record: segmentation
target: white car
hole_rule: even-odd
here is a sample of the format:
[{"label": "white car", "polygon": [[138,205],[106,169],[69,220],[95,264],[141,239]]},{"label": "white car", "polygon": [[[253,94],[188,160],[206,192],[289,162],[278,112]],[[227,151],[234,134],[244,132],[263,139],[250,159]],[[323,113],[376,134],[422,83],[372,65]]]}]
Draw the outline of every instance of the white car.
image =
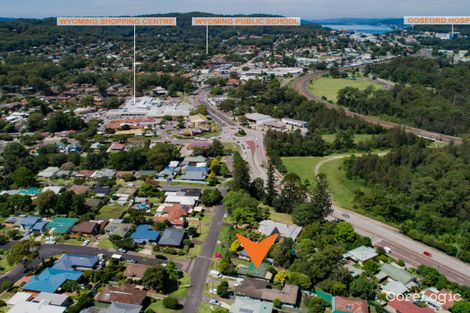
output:
[{"label": "white car", "polygon": [[85,240],[84,242],[83,240],[82,246],[86,246],[91,242],[89,240]]},{"label": "white car", "polygon": [[210,293],[213,294],[217,294],[217,289],[216,288],[212,288],[211,290],[210,288]]},{"label": "white car", "polygon": [[214,299],[209,299],[209,303],[212,305],[219,306],[221,306],[221,304],[218,300]]}]

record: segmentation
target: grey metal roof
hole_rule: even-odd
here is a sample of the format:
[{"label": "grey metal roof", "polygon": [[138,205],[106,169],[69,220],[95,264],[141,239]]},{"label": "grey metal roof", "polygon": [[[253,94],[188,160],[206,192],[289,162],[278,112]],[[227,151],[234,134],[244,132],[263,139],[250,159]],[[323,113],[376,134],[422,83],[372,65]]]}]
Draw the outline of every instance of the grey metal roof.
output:
[{"label": "grey metal roof", "polygon": [[184,237],[184,233],[185,233],[184,229],[171,228],[167,228],[164,232],[159,241],[160,246],[161,245],[172,246],[180,246]]}]

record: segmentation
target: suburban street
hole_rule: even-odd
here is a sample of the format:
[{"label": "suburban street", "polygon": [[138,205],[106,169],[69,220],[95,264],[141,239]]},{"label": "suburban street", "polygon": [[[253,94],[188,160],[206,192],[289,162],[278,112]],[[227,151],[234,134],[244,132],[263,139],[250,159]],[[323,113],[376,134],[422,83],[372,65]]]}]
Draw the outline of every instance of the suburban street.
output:
[{"label": "suburban street", "polygon": [[225,212],[224,205],[214,207],[213,219],[210,227],[209,232],[201,253],[194,259],[192,261],[189,272],[191,277],[191,286],[184,302],[183,313],[196,313],[202,301],[203,289],[208,275],[209,269],[216,245],[219,232],[223,222]]}]

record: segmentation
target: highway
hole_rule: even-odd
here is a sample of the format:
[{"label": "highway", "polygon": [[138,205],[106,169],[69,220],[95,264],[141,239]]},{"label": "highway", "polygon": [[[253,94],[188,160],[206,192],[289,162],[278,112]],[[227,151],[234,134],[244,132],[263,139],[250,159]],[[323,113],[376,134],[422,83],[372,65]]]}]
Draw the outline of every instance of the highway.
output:
[{"label": "highway", "polygon": [[307,74],[298,78],[294,82],[294,89],[301,95],[305,96],[306,98],[323,104],[327,107],[331,109],[344,111],[347,116],[360,119],[368,123],[380,126],[387,129],[399,127],[403,129],[407,132],[412,133],[420,137],[436,141],[451,142],[458,144],[462,144],[462,139],[459,137],[452,136],[407,126],[383,120],[379,118],[365,115],[353,112],[346,108],[331,103],[312,94],[309,87],[312,81],[328,73],[327,71],[315,71],[315,72]]}]

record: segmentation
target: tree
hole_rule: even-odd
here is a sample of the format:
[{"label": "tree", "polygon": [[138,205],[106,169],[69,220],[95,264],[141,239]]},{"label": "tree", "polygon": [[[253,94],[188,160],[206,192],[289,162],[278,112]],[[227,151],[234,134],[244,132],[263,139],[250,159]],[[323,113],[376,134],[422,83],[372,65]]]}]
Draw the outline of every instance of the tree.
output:
[{"label": "tree", "polygon": [[375,283],[364,276],[360,276],[355,279],[352,282],[350,286],[350,291],[352,296],[367,300],[371,300],[374,298],[376,290],[376,285]]},{"label": "tree", "polygon": [[7,290],[7,291],[11,289],[14,285],[13,282],[9,281],[10,280],[5,280],[2,284],[2,289]]},{"label": "tree", "polygon": [[310,278],[306,275],[301,273],[295,272],[289,272],[288,279],[287,281],[289,284],[296,285],[304,289],[306,289],[310,288],[311,284]]},{"label": "tree", "polygon": [[146,270],[142,279],[142,283],[146,288],[155,290],[156,291],[165,293],[170,281],[168,273],[162,265],[158,264]]},{"label": "tree", "polygon": [[234,264],[232,262],[230,253],[226,253],[220,262],[219,265],[219,272],[225,275],[230,275],[236,273],[236,268]]},{"label": "tree", "polygon": [[235,152],[233,158],[233,175],[232,186],[234,190],[249,190],[250,182],[250,177],[248,163],[242,158],[238,152]]},{"label": "tree", "polygon": [[16,186],[21,187],[29,187],[34,186],[38,183],[37,182],[36,178],[33,172],[29,169],[25,167],[18,167],[10,176]]},{"label": "tree", "polygon": [[9,252],[7,256],[7,262],[11,265],[20,263],[27,264],[29,263],[39,255],[38,249],[40,245],[38,242],[30,240],[25,240],[14,243]]},{"label": "tree", "polygon": [[264,182],[262,178],[257,177],[251,182],[250,187],[250,193],[252,196],[258,200],[262,201],[265,199],[266,195],[265,193]]},{"label": "tree", "polygon": [[276,210],[280,212],[291,213],[294,207],[305,201],[307,197],[306,186],[302,182],[299,176],[293,173],[289,173],[284,176],[282,183],[282,188],[280,194],[279,200],[280,202]]},{"label": "tree", "polygon": [[200,201],[206,206],[212,206],[220,204],[220,203],[223,198],[221,192],[217,189],[205,189],[202,193]]},{"label": "tree", "polygon": [[229,251],[234,254],[237,253],[241,245],[241,243],[239,239],[236,239],[231,243]]},{"label": "tree", "polygon": [[18,142],[12,142],[7,145],[3,151],[4,167],[4,171],[7,173],[11,173],[17,168],[23,165],[25,159],[29,154],[25,147]]},{"label": "tree", "polygon": [[58,196],[53,192],[51,191],[47,191],[42,193],[37,197],[36,202],[36,206],[39,211],[39,214],[45,216],[50,216],[55,214],[57,209]]},{"label": "tree", "polygon": [[276,308],[282,308],[282,302],[279,298],[275,298],[273,301],[273,306]]},{"label": "tree", "polygon": [[470,302],[462,300],[460,301],[456,301],[451,309],[451,312],[454,313],[466,313],[470,312]]},{"label": "tree", "polygon": [[289,273],[288,272],[284,270],[280,270],[275,276],[273,280],[274,283],[278,284],[283,285],[288,278]]},{"label": "tree", "polygon": [[177,299],[173,297],[169,296],[169,297],[164,298],[162,302],[165,308],[172,309],[172,310],[176,310],[180,308],[180,305]]},{"label": "tree", "polygon": [[338,241],[344,243],[352,243],[356,238],[356,234],[353,227],[350,223],[345,222],[341,222],[336,225],[335,230],[335,236]]},{"label": "tree", "polygon": [[312,195],[312,200],[316,205],[317,215],[323,219],[327,217],[328,215],[332,213],[332,206],[331,195],[329,191],[328,184],[325,174],[320,174],[316,176],[316,183],[314,191]]},{"label": "tree", "polygon": [[272,257],[274,260],[275,264],[279,266],[284,268],[288,268],[291,264],[294,258],[293,251],[294,241],[290,238],[283,238],[279,244],[275,245],[272,251]]},{"label": "tree", "polygon": [[227,281],[225,280],[223,280],[217,287],[216,291],[219,296],[223,298],[228,298],[229,292],[229,285]]},{"label": "tree", "polygon": [[275,187],[276,179],[275,181],[274,171],[275,171],[273,163],[271,159],[272,158],[269,158],[268,163],[267,175],[266,196],[266,203],[271,206],[272,206],[274,198],[278,195],[277,194]]}]

